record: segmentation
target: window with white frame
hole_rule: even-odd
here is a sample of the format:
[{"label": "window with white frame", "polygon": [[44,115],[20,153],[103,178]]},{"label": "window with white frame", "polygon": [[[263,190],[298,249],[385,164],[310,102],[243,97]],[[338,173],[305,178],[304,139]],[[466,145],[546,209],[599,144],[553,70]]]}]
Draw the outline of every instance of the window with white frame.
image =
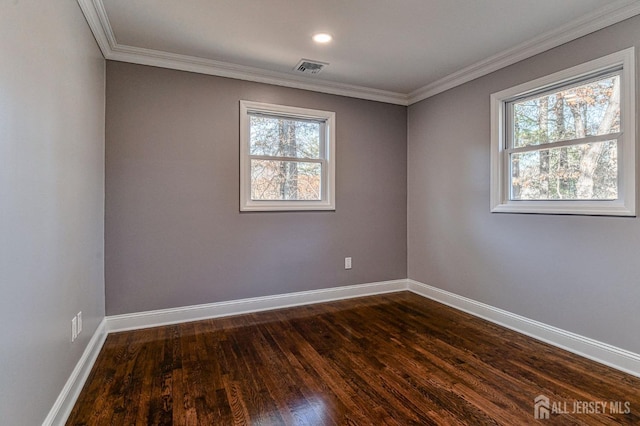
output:
[{"label": "window with white frame", "polygon": [[492,124],[491,209],[495,212],[600,215],[635,216],[635,93],[634,48],[622,51],[491,95]]},{"label": "window with white frame", "polygon": [[335,210],[335,112],[333,112],[246,101],[240,101],[240,211]]}]

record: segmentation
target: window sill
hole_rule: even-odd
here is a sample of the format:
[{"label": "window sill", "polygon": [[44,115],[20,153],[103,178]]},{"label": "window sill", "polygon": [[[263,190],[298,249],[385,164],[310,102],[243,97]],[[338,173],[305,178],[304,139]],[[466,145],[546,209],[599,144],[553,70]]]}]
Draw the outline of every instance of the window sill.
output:
[{"label": "window sill", "polygon": [[257,212],[280,211],[335,211],[335,205],[327,202],[317,201],[319,202],[285,201],[278,202],[268,201],[249,201],[241,206],[240,211],[253,211]]},{"label": "window sill", "polygon": [[595,201],[568,201],[559,203],[555,201],[513,201],[496,205],[491,210],[492,213],[519,213],[538,214],[561,215],[577,215],[600,216],[619,216],[636,217],[635,206],[628,206],[619,202]]}]

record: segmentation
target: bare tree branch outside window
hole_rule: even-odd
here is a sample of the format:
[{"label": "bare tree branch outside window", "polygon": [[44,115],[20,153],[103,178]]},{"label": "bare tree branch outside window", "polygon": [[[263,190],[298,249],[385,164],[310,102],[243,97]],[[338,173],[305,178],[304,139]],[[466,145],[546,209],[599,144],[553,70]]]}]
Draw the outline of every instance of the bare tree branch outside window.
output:
[{"label": "bare tree branch outside window", "polygon": [[289,118],[252,115],[250,119],[250,143],[251,167],[251,199],[256,200],[321,200],[322,166],[320,152],[321,123],[317,121]]},{"label": "bare tree branch outside window", "polygon": [[[513,132],[511,144],[515,151],[510,155],[511,175],[511,198],[515,200],[615,200],[618,196],[618,144],[617,135],[620,131],[620,75],[611,75],[588,83],[518,101],[512,102]],[[574,139],[576,143],[562,143]]]}]

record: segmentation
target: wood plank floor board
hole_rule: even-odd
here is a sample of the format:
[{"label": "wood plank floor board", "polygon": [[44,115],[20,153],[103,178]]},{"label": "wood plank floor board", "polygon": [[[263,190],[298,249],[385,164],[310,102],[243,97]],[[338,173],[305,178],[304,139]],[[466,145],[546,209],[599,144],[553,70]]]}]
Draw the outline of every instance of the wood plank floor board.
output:
[{"label": "wood plank floor board", "polygon": [[[408,292],[389,294],[119,333],[109,335],[67,423],[71,425],[502,425],[591,425],[640,424],[640,379],[583,358]],[[560,407],[568,408],[567,413],[553,412],[549,420],[534,419],[534,398],[543,394]],[[593,402],[630,403],[630,412],[582,413],[572,409]]]},{"label": "wood plank floor board", "polygon": [[[307,400],[311,402],[313,410],[318,418],[323,422],[327,424],[337,424],[337,420],[333,415],[334,412],[340,412],[345,411],[344,407],[337,401],[328,400],[319,398],[317,396],[331,392],[330,388],[324,380],[322,380],[316,372],[310,368],[310,363],[306,362],[301,353],[295,345],[290,343],[300,340],[301,336],[293,334],[291,330],[280,330],[267,324],[265,325],[266,330],[265,339],[274,352],[265,354],[270,358],[278,356],[282,356],[282,362],[290,367],[292,376],[299,378],[301,391]],[[334,403],[331,407],[324,408],[325,403]]]}]

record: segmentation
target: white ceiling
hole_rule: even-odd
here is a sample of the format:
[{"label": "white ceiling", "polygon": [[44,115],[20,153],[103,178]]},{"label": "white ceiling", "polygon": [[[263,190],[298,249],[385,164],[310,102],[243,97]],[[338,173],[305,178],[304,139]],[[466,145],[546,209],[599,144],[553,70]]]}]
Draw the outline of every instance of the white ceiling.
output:
[{"label": "white ceiling", "polygon": [[[106,58],[226,76],[346,95],[406,105],[591,32],[640,13],[640,0],[294,0],[78,0]],[[293,67],[303,58],[330,63],[321,74],[311,77],[294,72]],[[334,35],[333,43],[319,46],[310,39],[319,30]]]}]

